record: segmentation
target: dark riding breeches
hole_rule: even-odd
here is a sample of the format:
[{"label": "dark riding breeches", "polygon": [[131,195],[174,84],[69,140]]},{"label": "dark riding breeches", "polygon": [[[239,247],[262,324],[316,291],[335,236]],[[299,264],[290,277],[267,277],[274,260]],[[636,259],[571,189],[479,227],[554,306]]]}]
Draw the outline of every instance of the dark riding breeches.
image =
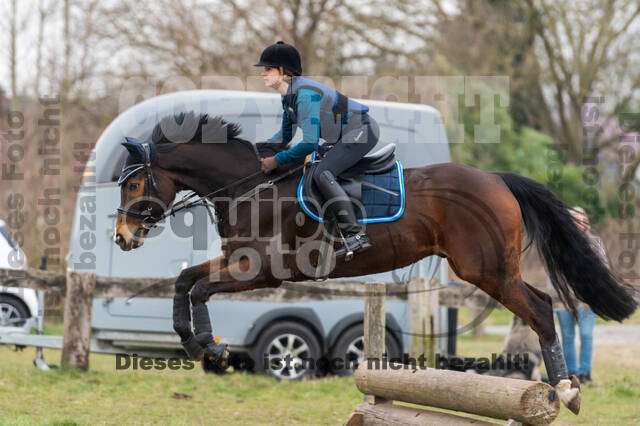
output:
[{"label": "dark riding breeches", "polygon": [[345,127],[341,138],[326,154],[317,166],[314,177],[319,177],[324,170],[330,170],[335,177],[355,164],[377,144],[379,137],[379,128],[377,122],[372,117],[368,116],[363,120],[359,114],[355,114],[350,118],[350,122]]}]

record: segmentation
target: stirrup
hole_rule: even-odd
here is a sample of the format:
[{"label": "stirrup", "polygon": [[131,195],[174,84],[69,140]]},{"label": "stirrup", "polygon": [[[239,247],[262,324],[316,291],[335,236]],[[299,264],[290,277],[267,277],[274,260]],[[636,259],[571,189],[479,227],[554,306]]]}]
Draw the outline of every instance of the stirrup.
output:
[{"label": "stirrup", "polygon": [[351,261],[353,257],[356,252],[361,252],[365,251],[372,246],[365,232],[360,232],[356,234],[345,238],[343,242],[343,246],[336,250],[334,254],[336,258],[340,257],[344,255],[345,262]]}]

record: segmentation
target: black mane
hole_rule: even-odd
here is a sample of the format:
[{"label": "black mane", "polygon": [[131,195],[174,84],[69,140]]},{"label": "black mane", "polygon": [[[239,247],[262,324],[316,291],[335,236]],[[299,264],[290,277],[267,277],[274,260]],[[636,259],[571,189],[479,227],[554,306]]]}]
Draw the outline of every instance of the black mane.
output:
[{"label": "black mane", "polygon": [[241,126],[236,123],[231,123],[224,120],[221,116],[217,116],[210,118],[208,114],[198,114],[193,111],[189,111],[163,117],[155,126],[152,132],[151,140],[154,144],[159,145],[176,144],[190,142],[198,143],[217,142],[221,142],[238,139],[241,132]]},{"label": "black mane", "polygon": [[[179,144],[188,142],[197,143],[235,142],[245,145],[253,151],[255,146],[249,141],[239,138],[242,129],[240,124],[226,121],[221,116],[209,117],[207,113],[198,114],[193,111],[189,111],[163,117],[155,126],[152,132],[151,139],[160,152],[170,151]],[[286,144],[274,142],[262,142],[254,144],[261,157],[270,156],[287,148]]]}]

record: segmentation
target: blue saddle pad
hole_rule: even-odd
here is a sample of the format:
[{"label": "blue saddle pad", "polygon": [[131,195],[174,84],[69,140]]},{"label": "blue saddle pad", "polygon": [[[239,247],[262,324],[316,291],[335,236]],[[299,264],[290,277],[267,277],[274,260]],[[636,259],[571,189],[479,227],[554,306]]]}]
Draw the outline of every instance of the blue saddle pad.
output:
[{"label": "blue saddle pad", "polygon": [[[403,214],[405,206],[405,194],[402,167],[400,161],[396,161],[396,166],[385,173],[370,175],[363,175],[363,180],[371,183],[399,194],[399,196],[395,196],[391,194],[363,185],[362,187],[361,208],[356,208],[356,213],[359,223],[371,223],[388,222],[396,220]],[[318,222],[324,222],[317,212],[314,205],[306,200],[306,193],[303,188],[304,175],[300,180],[297,192],[297,198],[301,207],[306,214]]]}]

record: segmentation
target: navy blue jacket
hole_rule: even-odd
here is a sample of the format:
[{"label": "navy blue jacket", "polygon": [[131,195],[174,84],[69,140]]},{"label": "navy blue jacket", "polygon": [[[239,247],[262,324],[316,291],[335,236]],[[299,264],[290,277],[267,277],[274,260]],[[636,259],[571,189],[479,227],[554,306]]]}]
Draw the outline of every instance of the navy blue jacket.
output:
[{"label": "navy blue jacket", "polygon": [[319,139],[323,138],[327,143],[335,143],[340,135],[340,128],[349,122],[350,117],[355,113],[368,114],[369,107],[348,98],[348,111],[344,117],[334,117],[333,111],[338,99],[337,91],[313,80],[301,77],[295,77],[286,94],[281,97],[283,109],[282,125],[280,130],[268,140],[289,143],[293,137],[294,131],[293,126],[301,127],[303,132],[303,140],[290,149],[278,153],[275,157],[278,163],[282,164],[303,159],[318,147]]}]

